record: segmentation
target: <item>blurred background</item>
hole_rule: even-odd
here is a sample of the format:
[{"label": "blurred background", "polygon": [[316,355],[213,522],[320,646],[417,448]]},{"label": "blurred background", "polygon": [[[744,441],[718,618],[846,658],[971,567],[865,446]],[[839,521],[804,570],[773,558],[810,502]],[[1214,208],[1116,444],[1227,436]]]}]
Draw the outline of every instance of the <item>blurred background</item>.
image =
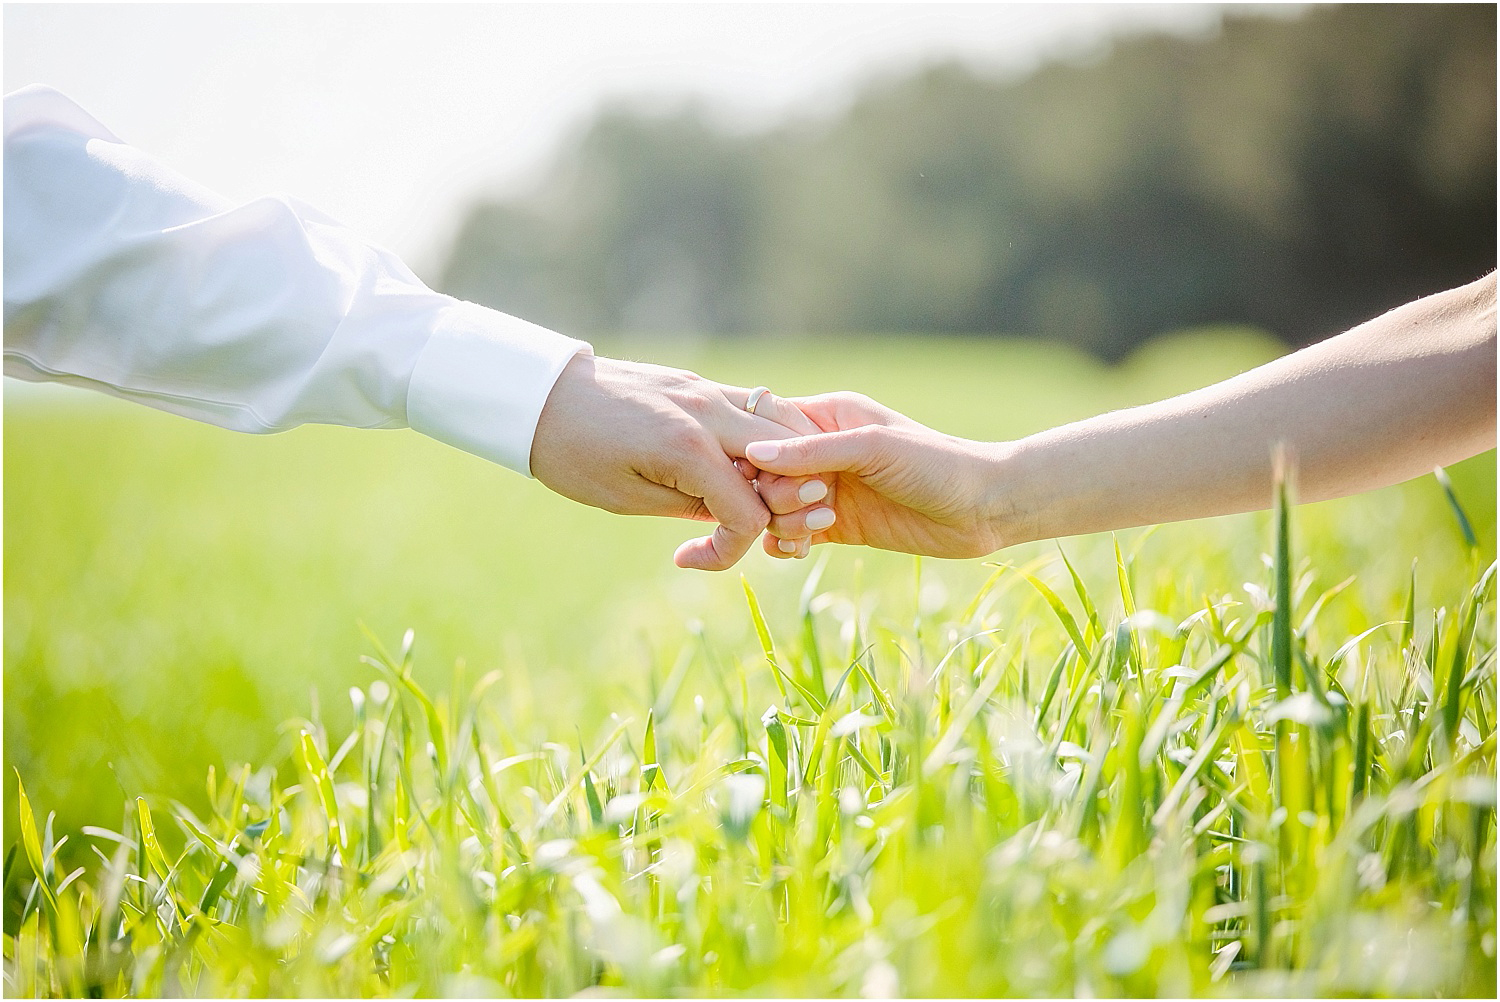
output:
[{"label": "blurred background", "polygon": [[786,333],[887,331],[1025,335],[1063,341],[1113,362],[1165,329],[1203,323],[1250,323],[1298,346],[1337,332],[1393,305],[1476,277],[1493,265],[1495,247],[1495,10],[1490,6],[1395,6],[1308,9],[1294,19],[1228,11],[1207,38],[1135,33],[1018,78],[954,60],[872,82],[838,113],[799,117],[771,129],[738,133],[701,104],[646,111],[623,104],[605,109],[565,147],[545,180],[520,196],[478,204],[467,214],[438,278],[451,293],[572,329]]},{"label": "blurred background", "polygon": [[[594,341],[598,348],[789,394],[855,387],[950,433],[996,439],[1204,385],[1494,268],[1496,240],[1496,12],[1493,5],[1270,6],[1002,5],[5,5],[5,90],[40,82],[62,89],[125,139],[234,199],[288,191],[397,251],[434,287]],[[409,626],[418,632],[418,671],[439,691],[459,672],[505,671],[519,728],[592,727],[620,693],[658,685],[660,665],[690,664],[698,631],[730,648],[750,642],[737,576],[676,572],[669,555],[693,527],[585,510],[515,476],[411,434],[310,427],[267,439],[240,436],[84,393],[5,382],[5,756],[63,827],[113,821],[125,790],[193,799],[206,769],[266,757],[293,714],[348,718],[346,687],[369,680],[361,624],[392,645]],[[1462,561],[1456,526],[1432,479],[1301,511],[1306,552],[1379,591],[1419,560],[1428,597]],[[1147,566],[1208,588],[1233,588],[1258,566],[1265,518],[1253,514],[1121,535]],[[838,550],[826,569],[826,587],[891,594],[897,618],[970,596],[991,570],[978,561],[926,563],[916,596],[909,557]],[[753,556],[742,566],[774,616],[790,617],[809,566]],[[1494,453],[1452,471],[1487,549],[1494,551]],[[1067,542],[1085,567],[1110,539]],[[697,665],[686,688],[715,683]],[[1039,543],[1006,560],[1057,552]]]},{"label": "blurred background", "polygon": [[235,199],[288,190],[398,252],[437,288],[574,333],[791,334],[898,332],[1030,336],[1064,341],[1111,361],[1163,330],[1204,323],[1252,324],[1295,346],[1326,336],[1392,305],[1475,277],[1493,264],[1495,245],[1495,11],[1491,5],[1276,6],[1006,5],[54,6],[7,6],[5,88],[43,81],[66,91],[128,140]]}]

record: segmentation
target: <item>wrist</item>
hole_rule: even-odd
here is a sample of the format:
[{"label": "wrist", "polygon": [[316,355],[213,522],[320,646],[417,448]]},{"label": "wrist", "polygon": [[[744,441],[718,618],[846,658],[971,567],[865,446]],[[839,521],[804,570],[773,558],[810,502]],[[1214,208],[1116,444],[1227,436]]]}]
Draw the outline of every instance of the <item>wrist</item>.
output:
[{"label": "wrist", "polygon": [[413,430],[526,475],[533,475],[528,461],[540,416],[563,370],[577,356],[591,353],[590,345],[510,316],[469,303],[453,300],[439,311],[409,375],[405,404],[407,422]]},{"label": "wrist", "polygon": [[983,531],[997,543],[995,550],[1040,538],[1036,504],[1032,496],[1032,483],[1024,471],[1027,459],[1021,442],[975,442],[970,444],[970,451],[974,459],[978,484],[976,509]]},{"label": "wrist", "polygon": [[552,490],[575,498],[578,486],[574,481],[579,465],[579,426],[588,422],[588,415],[599,399],[598,380],[600,360],[590,352],[578,352],[564,363],[541,408],[530,443],[528,467],[530,475]]}]

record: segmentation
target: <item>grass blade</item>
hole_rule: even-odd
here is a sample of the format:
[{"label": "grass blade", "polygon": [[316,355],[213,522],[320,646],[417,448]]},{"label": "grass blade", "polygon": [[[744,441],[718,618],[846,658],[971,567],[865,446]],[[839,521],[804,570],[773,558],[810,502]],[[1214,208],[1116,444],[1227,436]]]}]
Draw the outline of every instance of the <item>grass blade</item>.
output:
[{"label": "grass blade", "polygon": [[336,847],[342,861],[349,863],[352,858],[341,827],[334,785],[326,763],[311,734],[305,730],[301,733],[298,748],[301,764],[311,780],[314,792],[327,824],[330,847]]},{"label": "grass blade", "polygon": [[1278,455],[1274,512],[1275,534],[1274,574],[1275,578],[1275,610],[1272,626],[1272,665],[1278,701],[1286,699],[1293,690],[1292,669],[1292,601],[1292,576],[1290,542],[1290,506],[1284,453]]},{"label": "grass blade", "polygon": [[1477,550],[1479,545],[1474,529],[1459,500],[1453,487],[1451,480],[1445,470],[1440,466],[1434,468],[1434,475],[1441,487],[1450,507],[1454,514],[1467,547],[1472,551]]},{"label": "grass blade", "polygon": [[[655,733],[655,723],[654,714],[648,710],[642,749],[642,788],[648,792],[659,790],[663,792],[670,792],[663,774],[658,757]],[[583,774],[587,782],[587,772]]]},{"label": "grass blade", "polygon": [[1057,547],[1061,558],[1069,574],[1076,592],[1084,609],[1089,625],[1089,636],[1092,643],[1103,636],[1103,629],[1100,617],[1093,601],[1077,572],[1059,543]]},{"label": "grass blade", "polygon": [[1005,565],[1026,579],[1041,596],[1059,621],[1084,660],[1092,659],[1092,647],[1086,640],[1078,626],[1075,618],[1065,604],[1047,584],[1026,571],[1011,565]]},{"label": "grass blade", "polygon": [[789,752],[787,734],[777,707],[772,707],[761,717],[768,739],[768,790],[771,804],[781,810],[783,817],[788,810],[788,778],[791,773],[789,761]]},{"label": "grass blade", "polygon": [[38,886],[49,908],[49,914],[56,915],[58,901],[50,885],[48,860],[44,858],[35,823],[35,818],[18,771],[17,769],[18,812],[21,829],[22,845]]}]

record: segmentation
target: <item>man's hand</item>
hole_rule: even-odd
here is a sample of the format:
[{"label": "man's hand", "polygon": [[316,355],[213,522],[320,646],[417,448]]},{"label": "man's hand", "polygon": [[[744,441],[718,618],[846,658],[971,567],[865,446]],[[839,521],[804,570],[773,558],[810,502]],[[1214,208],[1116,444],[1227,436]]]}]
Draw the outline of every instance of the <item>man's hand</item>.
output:
[{"label": "man's hand", "polygon": [[766,394],[754,415],[746,410],[748,390],[719,384],[687,371],[579,354],[564,368],[540,414],[531,451],[531,471],[545,486],[572,499],[616,513],[661,515],[720,522],[711,536],[686,541],[675,553],[677,566],[709,570],[725,570],[745,555],[772,517],[750,480],[755,471],[735,463],[750,442],[818,432],[817,427],[790,404]]}]

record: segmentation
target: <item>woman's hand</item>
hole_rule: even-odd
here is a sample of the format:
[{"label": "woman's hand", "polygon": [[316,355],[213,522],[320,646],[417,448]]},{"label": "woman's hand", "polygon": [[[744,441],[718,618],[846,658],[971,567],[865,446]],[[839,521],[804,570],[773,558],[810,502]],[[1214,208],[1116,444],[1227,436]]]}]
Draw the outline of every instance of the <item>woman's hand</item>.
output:
[{"label": "woman's hand", "polygon": [[[762,472],[758,479],[760,494],[773,515],[764,540],[765,551],[777,557],[804,556],[810,543],[838,542],[941,557],[963,558],[984,555],[1006,545],[991,498],[995,467],[1006,446],[961,439],[932,430],[860,394],[843,392],[791,400],[824,432],[818,435],[748,444],[746,457]],[[838,498],[836,507],[809,504],[823,487]]]}]

